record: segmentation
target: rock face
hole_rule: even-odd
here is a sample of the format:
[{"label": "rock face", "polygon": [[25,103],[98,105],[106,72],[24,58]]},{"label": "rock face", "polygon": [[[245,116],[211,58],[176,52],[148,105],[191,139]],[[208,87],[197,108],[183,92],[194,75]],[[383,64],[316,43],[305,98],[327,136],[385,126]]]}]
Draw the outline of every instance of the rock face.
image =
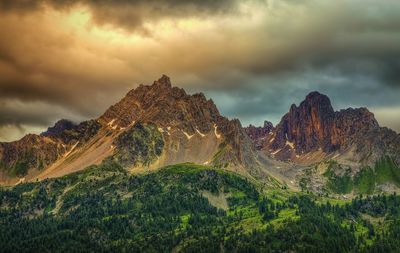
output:
[{"label": "rock face", "polygon": [[188,95],[182,88],[172,87],[169,77],[164,75],[150,86],[141,85],[137,88],[132,90],[119,102],[111,107],[100,117],[99,121],[107,124],[113,121],[113,125],[120,127],[128,127],[134,122],[151,122],[161,127],[176,127],[183,130],[186,130],[188,134],[192,135],[198,130],[201,132],[207,132],[213,129],[212,123],[217,121],[221,117],[215,105],[212,100],[207,100],[202,93],[192,95]]},{"label": "rock face", "polygon": [[257,127],[253,125],[249,125],[249,126],[245,128],[245,131],[255,144],[257,149],[262,149],[263,145],[263,142],[267,139],[269,134],[272,132],[273,128],[274,128],[272,123],[268,121],[264,121],[264,125],[261,127]]},{"label": "rock face", "polygon": [[[395,154],[399,147],[399,136],[392,131],[388,129],[380,127],[373,114],[365,108],[359,108],[355,109],[351,108],[335,112],[331,105],[330,99],[326,96],[317,92],[311,92],[299,106],[292,105],[289,111],[272,131],[272,133],[266,141],[264,137],[262,144],[262,148],[275,157],[282,160],[295,160],[305,154],[319,152],[324,155],[332,154],[336,152],[342,154],[350,152],[354,161],[368,164],[373,162],[382,155],[386,153]],[[256,138],[256,143],[261,140]]]},{"label": "rock face", "polygon": [[334,111],[331,105],[329,98],[316,92],[314,92],[309,94],[303,102],[297,107],[296,105],[292,105],[288,113],[283,117],[281,121],[276,127],[274,138],[271,144],[272,149],[284,148],[287,144],[287,142],[293,143],[296,148],[297,152],[308,152],[322,147],[325,150],[330,150],[334,148],[330,142],[335,115]]},{"label": "rock face", "polygon": [[7,143],[0,143],[0,170],[7,173],[8,175],[22,177],[26,175],[30,169],[34,169],[41,170],[53,163],[56,160],[66,151],[66,147],[59,142],[46,137],[30,134],[18,141]]}]

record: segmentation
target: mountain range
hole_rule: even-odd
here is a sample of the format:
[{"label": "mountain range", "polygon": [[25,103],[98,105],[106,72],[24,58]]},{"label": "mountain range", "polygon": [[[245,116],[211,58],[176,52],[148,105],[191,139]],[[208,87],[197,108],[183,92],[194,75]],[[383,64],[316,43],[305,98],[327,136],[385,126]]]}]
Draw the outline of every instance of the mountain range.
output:
[{"label": "mountain range", "polygon": [[[373,171],[374,183],[373,188],[368,188],[366,192],[387,191],[398,191],[400,184],[400,135],[394,131],[380,126],[373,114],[365,108],[350,108],[338,111],[334,110],[328,97],[317,92],[310,92],[299,105],[292,105],[276,126],[266,120],[262,127],[251,126],[243,127],[238,119],[231,120],[221,115],[213,101],[205,97],[203,93],[189,95],[182,88],[173,87],[169,77],[164,75],[151,85],[141,85],[127,93],[123,99],[110,107],[100,117],[77,124],[68,120],[62,119],[40,135],[29,134],[17,141],[0,144],[0,184],[8,185],[59,177],[108,161],[116,162],[132,173],[141,173],[158,169],[165,166],[187,162],[224,169],[267,184],[278,184],[288,188],[308,190],[320,193],[349,194],[362,191],[357,185],[357,180],[368,169]],[[352,186],[347,185],[337,188],[337,180],[342,181],[348,179]]]}]

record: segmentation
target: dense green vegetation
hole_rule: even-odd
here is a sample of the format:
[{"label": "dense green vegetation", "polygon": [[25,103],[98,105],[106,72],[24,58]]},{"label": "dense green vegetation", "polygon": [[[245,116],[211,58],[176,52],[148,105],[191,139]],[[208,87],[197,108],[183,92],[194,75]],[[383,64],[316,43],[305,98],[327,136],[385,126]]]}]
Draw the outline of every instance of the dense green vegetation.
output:
[{"label": "dense green vegetation", "polygon": [[376,179],[377,183],[381,183],[390,182],[400,187],[400,169],[390,157],[384,157],[376,163],[375,167]]},{"label": "dense green vegetation", "polygon": [[84,171],[60,178],[34,183],[26,183],[10,188],[0,188],[0,252],[198,252],[398,252],[400,248],[400,199],[397,195],[366,197],[358,197],[352,201],[325,199],[311,195],[297,194],[281,189],[265,188],[235,174],[221,170],[192,164],[183,164],[166,167],[158,171],[140,175],[130,175],[117,164],[109,161],[100,166],[92,166]]},{"label": "dense green vegetation", "polygon": [[377,186],[390,183],[400,187],[400,169],[390,157],[384,157],[378,160],[373,168],[367,167],[363,168],[352,177],[350,168],[342,168],[339,164],[334,161],[328,161],[328,167],[324,175],[327,179],[326,185],[329,190],[330,191],[337,194],[346,194],[353,191],[358,194],[372,194],[377,192]]},{"label": "dense green vegetation", "polygon": [[143,124],[137,123],[131,128],[119,136],[116,141],[117,149],[119,150],[113,158],[118,162],[126,166],[135,165],[141,164],[146,166],[153,162],[157,157],[161,155],[164,145],[164,141],[161,133],[157,129],[156,125],[150,124]]},{"label": "dense green vegetation", "polygon": [[362,169],[358,172],[354,178],[354,183],[356,187],[357,192],[363,194],[371,194],[374,192],[376,183],[376,176],[374,170],[368,167],[363,169]]},{"label": "dense green vegetation", "polygon": [[27,174],[28,168],[29,170],[28,163],[25,161],[18,161],[15,165],[13,169],[12,174],[16,175],[17,176],[23,176]]},{"label": "dense green vegetation", "polygon": [[[333,161],[330,161],[328,165],[328,169],[327,170],[324,174],[324,176],[328,178],[327,185],[328,189],[335,193],[341,194],[345,194],[350,193],[353,189],[353,181],[351,177],[351,169],[349,168],[343,169],[340,165]],[[337,175],[336,176],[335,171],[341,172],[342,174],[341,175]]]}]

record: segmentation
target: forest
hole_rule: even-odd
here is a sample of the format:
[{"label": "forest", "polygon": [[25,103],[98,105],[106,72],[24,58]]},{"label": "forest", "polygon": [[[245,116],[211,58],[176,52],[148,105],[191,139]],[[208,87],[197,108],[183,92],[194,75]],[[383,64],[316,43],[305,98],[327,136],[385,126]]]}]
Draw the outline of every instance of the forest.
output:
[{"label": "forest", "polygon": [[287,189],[268,187],[233,173],[209,167],[190,164],[180,164],[139,175],[130,174],[117,163],[109,161],[97,166],[92,166],[83,171],[55,179],[48,179],[40,182],[20,184],[16,186],[0,188],[0,252],[308,252],[400,252],[400,197],[395,194],[387,195],[360,195],[352,200],[340,200],[303,193],[294,193]]}]

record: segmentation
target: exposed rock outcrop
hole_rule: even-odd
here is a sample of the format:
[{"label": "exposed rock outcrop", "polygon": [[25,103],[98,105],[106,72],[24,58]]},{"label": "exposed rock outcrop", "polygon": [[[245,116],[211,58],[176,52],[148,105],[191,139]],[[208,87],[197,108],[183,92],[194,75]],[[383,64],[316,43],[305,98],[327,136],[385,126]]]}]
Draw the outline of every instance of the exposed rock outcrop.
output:
[{"label": "exposed rock outcrop", "polygon": [[[367,165],[372,164],[383,155],[389,154],[399,157],[400,138],[396,133],[386,128],[381,128],[372,113],[367,108],[347,109],[338,111],[334,111],[329,98],[325,95],[315,92],[311,92],[299,106],[292,105],[289,111],[267,137],[267,141],[261,137],[255,139],[256,144],[262,140],[262,149],[274,157],[281,160],[290,160],[295,161],[302,158],[305,154],[316,153],[321,153],[316,159],[320,159],[334,153],[350,159],[354,162]],[[314,162],[311,158],[310,162]]]},{"label": "exposed rock outcrop", "polygon": [[244,129],[247,134],[255,144],[257,149],[262,149],[263,145],[264,147],[264,141],[269,138],[268,137],[274,128],[272,123],[268,121],[264,121],[264,125],[260,127],[256,127],[256,126],[250,124],[249,126]]}]

